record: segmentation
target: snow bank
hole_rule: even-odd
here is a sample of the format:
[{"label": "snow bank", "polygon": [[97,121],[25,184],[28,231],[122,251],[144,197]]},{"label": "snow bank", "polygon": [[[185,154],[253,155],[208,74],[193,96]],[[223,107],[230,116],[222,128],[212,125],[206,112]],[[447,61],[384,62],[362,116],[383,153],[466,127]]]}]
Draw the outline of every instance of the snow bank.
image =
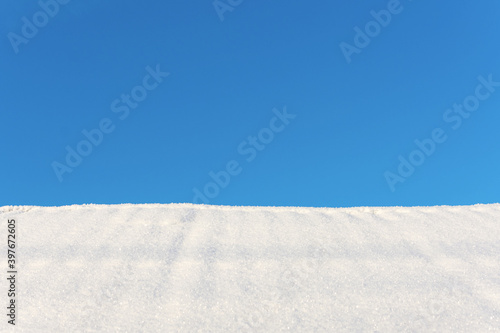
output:
[{"label": "snow bank", "polygon": [[[16,219],[17,270],[16,331],[21,332],[218,332],[225,331],[282,332],[500,332],[500,205],[420,207],[354,208],[336,209],[318,208],[225,207],[183,204],[166,205],[94,205],[55,207],[8,206],[0,208],[2,251],[0,304],[7,314],[7,220]],[[0,327],[3,332],[11,328],[4,313]]]}]

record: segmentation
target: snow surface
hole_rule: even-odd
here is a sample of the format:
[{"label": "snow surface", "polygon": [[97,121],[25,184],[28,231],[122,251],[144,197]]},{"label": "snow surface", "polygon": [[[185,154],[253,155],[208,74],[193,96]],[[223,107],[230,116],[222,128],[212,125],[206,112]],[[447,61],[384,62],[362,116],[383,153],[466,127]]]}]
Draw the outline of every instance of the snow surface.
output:
[{"label": "snow surface", "polygon": [[[152,205],[134,205],[126,204],[53,207],[14,206],[0,207],[2,250],[0,305],[6,311],[7,219],[17,219],[18,288],[16,332],[281,332],[500,332],[500,205],[361,208],[291,208],[211,206],[186,204]],[[11,331],[4,313],[0,331]]]}]

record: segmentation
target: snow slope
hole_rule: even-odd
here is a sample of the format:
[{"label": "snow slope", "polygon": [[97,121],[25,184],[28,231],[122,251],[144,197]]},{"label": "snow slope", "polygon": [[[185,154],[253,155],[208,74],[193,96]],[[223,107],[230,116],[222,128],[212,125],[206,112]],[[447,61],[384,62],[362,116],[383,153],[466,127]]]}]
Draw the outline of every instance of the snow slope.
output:
[{"label": "snow slope", "polygon": [[[1,207],[0,304],[4,310],[7,305],[7,219],[15,219],[17,224],[18,288],[16,332],[235,332],[240,331],[265,332],[500,332],[500,205],[364,208],[291,208],[211,206],[184,204],[156,205],[133,205],[125,204],[51,207],[11,206]],[[3,314],[0,331],[12,330]]]}]

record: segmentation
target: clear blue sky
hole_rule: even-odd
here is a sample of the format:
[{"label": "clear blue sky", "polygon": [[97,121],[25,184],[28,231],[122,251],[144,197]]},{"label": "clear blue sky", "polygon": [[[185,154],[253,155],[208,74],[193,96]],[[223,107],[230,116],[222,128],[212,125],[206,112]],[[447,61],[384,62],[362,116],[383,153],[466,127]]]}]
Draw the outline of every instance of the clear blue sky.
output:
[{"label": "clear blue sky", "polygon": [[[204,202],[229,205],[364,206],[422,205],[491,203],[500,201],[500,85],[500,43],[500,2],[492,0],[448,3],[418,0],[353,2],[317,1],[219,1],[215,9],[213,1],[82,1],[42,0],[42,5],[34,1],[3,1],[0,5],[0,131],[0,205],[58,205],[92,203],[137,203]],[[465,102],[472,111],[453,109],[453,105]],[[80,155],[67,162],[68,148]],[[82,133],[85,129],[93,134],[94,144]],[[429,144],[436,128],[438,143]],[[415,140],[427,143],[419,152]],[[197,189],[204,199],[193,200]],[[409,165],[410,154],[417,166]]]}]

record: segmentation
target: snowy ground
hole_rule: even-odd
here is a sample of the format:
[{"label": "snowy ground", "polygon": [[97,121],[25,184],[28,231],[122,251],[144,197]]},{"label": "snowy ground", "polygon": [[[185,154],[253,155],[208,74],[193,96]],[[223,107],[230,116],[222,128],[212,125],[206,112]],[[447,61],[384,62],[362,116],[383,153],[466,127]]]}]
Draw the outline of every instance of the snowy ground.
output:
[{"label": "snowy ground", "polygon": [[[16,219],[18,267],[16,331],[21,332],[235,332],[240,331],[265,332],[500,332],[500,205],[327,209],[311,208],[227,207],[184,204],[166,205],[97,205],[54,207],[1,206],[0,304],[4,312],[7,305],[7,219]],[[11,331],[4,313],[0,331]]]}]

